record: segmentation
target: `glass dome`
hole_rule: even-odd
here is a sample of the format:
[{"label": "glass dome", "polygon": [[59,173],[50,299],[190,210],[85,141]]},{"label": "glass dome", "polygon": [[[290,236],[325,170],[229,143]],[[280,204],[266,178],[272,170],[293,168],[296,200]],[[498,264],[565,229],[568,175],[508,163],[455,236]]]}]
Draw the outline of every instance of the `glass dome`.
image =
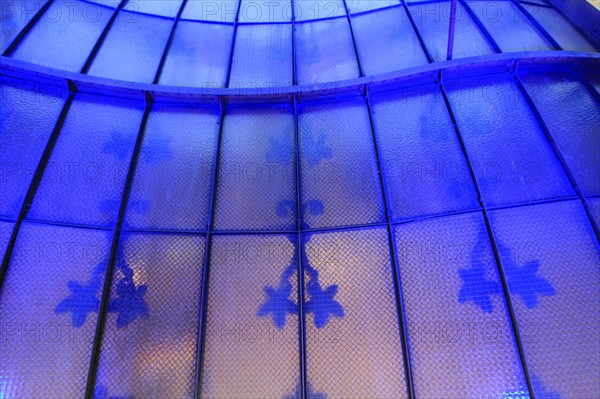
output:
[{"label": "glass dome", "polygon": [[0,399],[16,398],[415,399],[492,398],[579,399],[600,397],[600,64],[598,34],[588,23],[600,20],[600,12],[583,2],[576,6],[562,0],[439,1],[347,0],[129,0],[59,1],[3,0],[0,36],[0,140]]}]

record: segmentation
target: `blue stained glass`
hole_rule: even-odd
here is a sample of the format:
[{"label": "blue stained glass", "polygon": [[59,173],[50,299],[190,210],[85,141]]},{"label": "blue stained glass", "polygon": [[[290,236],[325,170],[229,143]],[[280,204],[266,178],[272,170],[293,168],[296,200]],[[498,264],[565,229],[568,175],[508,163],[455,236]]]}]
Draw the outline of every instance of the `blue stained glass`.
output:
[{"label": "blue stained glass", "polygon": [[592,215],[598,226],[600,226],[600,198],[587,198],[587,202],[590,208]]},{"label": "blue stained glass", "polygon": [[240,8],[238,21],[242,23],[255,23],[291,22],[292,18],[292,9],[291,0],[279,0],[275,1],[267,0],[240,0]]},{"label": "blue stained glass", "polygon": [[507,75],[495,75],[486,77],[475,77],[446,82],[450,103],[453,109],[485,203],[490,206],[520,203],[536,200],[556,198],[575,194],[568,180],[527,103],[511,78]]},{"label": "blue stained glass", "polygon": [[294,0],[295,14],[295,20],[298,21],[315,20],[340,16],[345,16],[346,12],[343,0]]},{"label": "blue stained glass", "polygon": [[149,83],[153,82],[173,24],[172,20],[165,18],[146,15],[121,10],[116,21],[115,21],[94,60],[89,71],[90,75],[121,80]]},{"label": "blue stained glass", "polygon": [[478,208],[477,196],[470,174],[444,101],[438,88],[432,85],[407,88],[396,92],[380,93],[371,96],[374,125],[380,149],[380,156],[390,198],[390,212],[393,220],[410,219],[416,217]]},{"label": "blue stained glass", "polygon": [[[507,279],[529,370],[535,376],[534,387],[537,397],[547,398],[568,397],[596,397],[600,389],[598,374],[600,367],[598,332],[600,328],[600,287],[597,283],[600,279],[600,253],[597,242],[584,209],[579,201],[561,202],[499,210],[490,212],[490,218],[496,239],[500,244],[500,257],[507,270]],[[513,263],[520,265],[531,265],[535,263],[536,279],[512,279],[510,269]],[[536,307],[522,297],[524,292],[547,293],[538,297]],[[554,294],[549,293],[547,284],[540,284],[540,278],[552,285]]]},{"label": "blue stained glass", "polygon": [[0,216],[17,218],[41,156],[57,121],[65,100],[66,95],[65,90],[26,81],[0,78],[0,95],[2,99],[0,110]]},{"label": "blue stained glass", "polygon": [[346,0],[349,12],[352,14],[360,13],[361,12],[383,8],[393,6],[400,6],[400,0]]},{"label": "blue stained glass", "polygon": [[54,6],[50,7],[17,48],[12,57],[39,65],[44,65],[49,67],[77,72],[81,70],[95,44],[115,10],[95,4],[91,4],[84,1],[56,2]]},{"label": "blue stained glass", "polygon": [[26,25],[35,15],[40,10],[43,4],[40,0],[3,0],[0,4],[1,8],[0,23],[0,53],[4,52]]},{"label": "blue stained glass", "polygon": [[218,1],[208,0],[188,0],[183,11],[181,18],[186,19],[204,21],[227,22],[231,23],[235,21],[237,8],[239,1],[237,0],[222,0]]},{"label": "blue stained glass", "polygon": [[169,17],[175,17],[181,5],[182,0],[129,0],[123,8],[129,11],[138,12]]},{"label": "blue stained glass", "polygon": [[14,226],[13,222],[4,221],[0,220],[0,263],[3,259],[8,246],[9,241],[13,231]]},{"label": "blue stained glass", "polygon": [[[117,101],[85,94],[78,94],[72,104],[34,199],[28,218],[39,220],[99,226],[111,226],[115,221],[129,163],[142,118],[143,103],[122,99]],[[107,200],[111,200],[112,207],[107,207]],[[93,129],[94,134],[88,134]]]}]

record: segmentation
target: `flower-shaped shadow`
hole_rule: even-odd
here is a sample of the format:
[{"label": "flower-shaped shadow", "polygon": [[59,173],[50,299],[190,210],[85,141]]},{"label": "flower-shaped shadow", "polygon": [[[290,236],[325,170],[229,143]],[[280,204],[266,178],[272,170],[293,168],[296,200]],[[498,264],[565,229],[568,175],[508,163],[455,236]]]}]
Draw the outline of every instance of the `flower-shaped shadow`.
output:
[{"label": "flower-shaped shadow", "polygon": [[492,297],[500,293],[500,286],[498,282],[486,278],[486,264],[478,262],[469,269],[458,269],[459,275],[462,280],[463,284],[460,290],[458,301],[461,303],[468,302],[472,302],[485,312],[490,314],[493,310]]},{"label": "flower-shaped shadow", "polygon": [[100,306],[100,300],[98,297],[98,286],[93,283],[83,285],[75,281],[69,281],[68,285],[71,295],[59,303],[55,309],[55,313],[59,314],[60,313],[72,312],[72,322],[75,327],[82,327],[89,313],[97,312]]},{"label": "flower-shaped shadow", "polygon": [[267,286],[263,289],[267,295],[267,299],[259,309],[258,312],[258,316],[263,317],[271,314],[275,325],[278,329],[282,329],[285,326],[287,314],[297,314],[298,310],[297,306],[289,297],[292,293],[292,285],[286,280],[280,284],[278,289]]},{"label": "flower-shaped shadow", "polygon": [[307,289],[310,299],[306,302],[305,309],[306,313],[312,313],[314,317],[315,326],[320,329],[326,326],[332,316],[343,318],[346,315],[342,307],[334,298],[338,291],[338,285],[332,285],[324,289],[323,290],[317,279],[310,279],[307,285]]},{"label": "flower-shaped shadow", "polygon": [[136,286],[131,278],[124,278],[118,282],[116,286],[117,298],[111,301],[109,305],[108,311],[112,313],[118,313],[117,320],[117,327],[121,328],[125,327],[134,322],[137,317],[149,317],[149,310],[144,298],[147,291],[147,285]]}]

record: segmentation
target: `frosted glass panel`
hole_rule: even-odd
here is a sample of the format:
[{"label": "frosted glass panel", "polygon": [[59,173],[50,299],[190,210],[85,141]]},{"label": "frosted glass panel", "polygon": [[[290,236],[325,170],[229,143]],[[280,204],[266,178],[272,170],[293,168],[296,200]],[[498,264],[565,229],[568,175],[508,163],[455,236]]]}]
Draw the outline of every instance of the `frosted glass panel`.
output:
[{"label": "frosted glass panel", "polygon": [[231,42],[233,34],[233,25],[225,25],[186,21],[180,21],[177,26],[174,38],[169,50],[160,79],[161,84],[182,86],[203,87],[223,87],[226,82]]},{"label": "frosted glass panel", "polygon": [[175,17],[183,0],[129,0],[124,7],[126,10],[131,11],[144,13],[169,17]]},{"label": "frosted glass panel", "polygon": [[188,0],[182,13],[181,18],[186,19],[205,21],[225,22],[229,22],[231,23],[235,21],[237,8],[238,4],[238,0],[222,0],[216,2],[212,0]]},{"label": "frosted glass panel", "polygon": [[266,25],[242,25],[238,27],[230,81],[229,87],[237,88],[270,87],[288,86],[292,84],[292,51],[291,24]]},{"label": "frosted glass panel", "polygon": [[6,221],[0,221],[0,263],[2,261],[7,250],[10,238],[12,234],[14,227],[14,223]]},{"label": "frosted glass panel", "polygon": [[91,66],[88,74],[109,78],[138,82],[151,83],[155,77],[173,22],[168,19],[129,12],[122,10],[119,14],[118,19],[112,27]]},{"label": "frosted glass panel", "polygon": [[346,0],[349,12],[352,14],[363,12],[365,11],[374,10],[386,7],[399,5],[399,0]]},{"label": "frosted glass panel", "polygon": [[346,12],[343,0],[294,0],[295,14],[295,20],[298,21],[314,20],[346,15]]},{"label": "frosted glass panel", "polygon": [[291,22],[292,18],[292,9],[291,0],[241,0],[238,22],[243,23],[262,23],[285,22]]},{"label": "frosted glass panel", "polygon": [[1,8],[0,22],[0,52],[4,52],[26,25],[35,15],[40,10],[43,4],[40,0],[3,0],[0,4]]}]

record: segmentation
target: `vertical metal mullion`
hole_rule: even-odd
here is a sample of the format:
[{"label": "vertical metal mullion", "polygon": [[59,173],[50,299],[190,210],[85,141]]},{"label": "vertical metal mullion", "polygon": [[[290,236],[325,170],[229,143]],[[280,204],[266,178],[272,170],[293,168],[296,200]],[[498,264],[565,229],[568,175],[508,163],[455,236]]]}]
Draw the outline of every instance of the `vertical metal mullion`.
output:
[{"label": "vertical metal mullion", "polygon": [[200,309],[197,344],[196,374],[194,390],[194,398],[202,398],[202,383],[204,372],[205,342],[207,329],[206,324],[208,311],[208,307],[210,268],[210,261],[213,232],[214,219],[217,197],[216,193],[219,176],[220,159],[225,116],[227,106],[225,97],[220,97],[220,114],[218,134],[214,160],[213,172],[210,190],[207,228],[203,270],[202,274],[199,309]]},{"label": "vertical metal mullion", "polygon": [[230,54],[229,54],[227,70],[226,75],[226,79],[224,87],[228,88],[230,83],[232,65],[234,54],[237,35],[239,16],[240,11],[242,3],[242,0],[238,0],[237,8],[234,23],[233,29],[232,40],[230,48]]},{"label": "vertical metal mullion", "polygon": [[502,51],[490,33],[485,27],[479,18],[471,8],[465,0],[458,0],[463,8],[466,10],[472,20],[473,20],[479,31],[484,37],[495,53],[502,53]]},{"label": "vertical metal mullion", "polygon": [[299,145],[300,147],[298,115],[296,96],[295,93],[292,97],[292,102],[294,117],[294,138],[295,162],[296,222],[296,229],[297,249],[296,254],[298,289],[299,315],[299,356],[300,378],[300,391],[302,399],[308,399],[307,380],[306,353],[306,334],[304,304],[304,266],[302,262],[303,238],[301,234],[303,217],[302,210],[302,202],[301,169]]},{"label": "vertical metal mullion", "polygon": [[[295,22],[296,24],[295,17],[295,0],[291,0],[292,16],[291,27],[292,25],[292,85],[297,85],[297,79],[296,56],[296,49],[295,51],[296,44],[295,39],[296,33]],[[304,0],[299,0],[302,1]]]},{"label": "vertical metal mullion", "polygon": [[419,30],[418,29],[416,24],[406,3],[405,0],[400,0],[402,6],[405,12],[418,39],[422,49],[429,63],[433,63],[434,60],[429,51],[425,43]]},{"label": "vertical metal mullion", "polygon": [[533,26],[554,49],[555,50],[563,50],[562,48],[556,41],[534,17],[520,4],[518,0],[510,0],[522,15],[524,15]]},{"label": "vertical metal mullion", "polygon": [[3,53],[2,55],[7,57],[11,55],[18,46],[26,36],[36,24],[42,16],[49,8],[53,4],[54,0],[48,0],[34,15],[17,35]]},{"label": "vertical metal mullion", "polygon": [[128,0],[121,0],[117,7],[115,9],[112,15],[95,44],[90,53],[80,72],[82,74],[87,74],[95,58],[114,23],[118,15]]},{"label": "vertical metal mullion", "polygon": [[474,169],[456,119],[443,84],[442,77],[442,71],[440,71],[438,78],[438,86],[443,98],[463,154],[465,158],[478,198],[489,239],[491,244],[505,299],[511,325],[517,347],[519,358],[525,377],[529,393],[531,399],[536,399],[532,383],[519,330],[517,325],[517,321],[503,265],[501,259],[489,216]]},{"label": "vertical metal mullion", "polygon": [[69,92],[55,125],[49,137],[41,157],[39,161],[27,191],[11,233],[0,269],[0,295],[2,291],[2,288],[20,229],[22,222],[26,217],[29,211],[55,146],[77,91],[77,88],[74,82],[69,80],[68,82]]},{"label": "vertical metal mullion", "polygon": [[118,251],[121,231],[133,182],[149,116],[153,103],[152,95],[148,92],[145,92],[145,106],[144,111],[131,158],[119,207],[117,219],[113,235],[106,271],[98,317],[94,339],[87,380],[85,396],[88,399],[93,399],[102,346],[110,297],[112,282],[118,255]]},{"label": "vertical metal mullion", "polygon": [[167,42],[163,51],[159,65],[152,84],[158,84],[163,71],[164,65],[173,41],[177,26],[188,0],[183,0],[181,4],[177,14],[174,20]]},{"label": "vertical metal mullion", "polygon": [[457,0],[451,0],[450,20],[449,23],[448,43],[447,50],[447,60],[452,60],[455,31],[456,17],[456,10],[457,6],[456,4]]},{"label": "vertical metal mullion", "polygon": [[541,114],[517,73],[516,66],[515,64],[511,70],[511,74],[520,91],[530,108],[543,132],[545,137],[548,142],[572,186],[583,205],[586,213],[594,231],[597,240],[600,244],[600,231],[586,198],[583,193],[576,180],[574,175],[569,167],[567,162]]},{"label": "vertical metal mullion", "polygon": [[365,84],[364,92],[364,96],[369,116],[370,125],[376,160],[377,164],[386,221],[387,222],[388,242],[392,267],[392,272],[396,301],[397,314],[405,373],[407,393],[409,399],[415,398],[412,370],[408,342],[408,332],[402,287],[401,278],[397,256],[397,252],[390,212],[390,202],[385,177],[385,172],[382,165],[379,146],[376,133],[371,105],[368,92],[368,88]]},{"label": "vertical metal mullion", "polygon": [[359,77],[361,77],[365,76],[364,73],[356,41],[352,25],[350,12],[349,11],[346,0],[343,0],[344,7],[346,12],[347,21],[349,26],[351,37],[355,53],[358,68],[359,72]]}]

